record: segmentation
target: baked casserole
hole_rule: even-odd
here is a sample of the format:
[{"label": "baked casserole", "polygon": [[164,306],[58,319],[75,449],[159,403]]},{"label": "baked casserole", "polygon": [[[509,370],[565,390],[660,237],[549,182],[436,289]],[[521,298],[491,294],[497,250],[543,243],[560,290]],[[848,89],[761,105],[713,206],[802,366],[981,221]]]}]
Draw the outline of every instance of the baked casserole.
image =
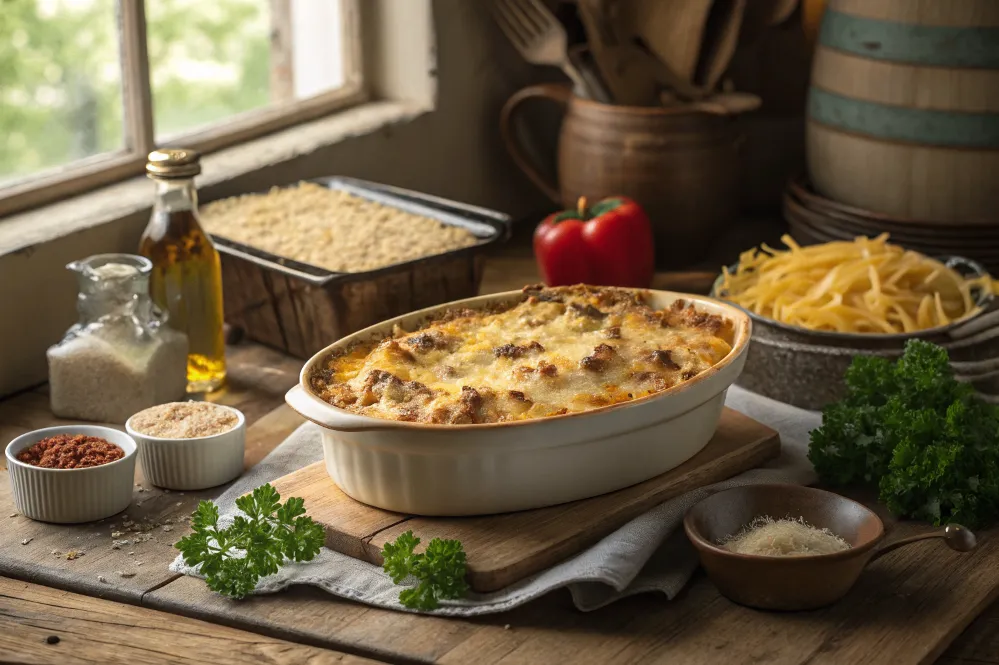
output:
[{"label": "baked casserole", "polygon": [[665,309],[654,309],[645,291],[578,285],[569,287],[526,286],[520,301],[484,309],[450,309],[435,315],[412,332],[396,327],[389,336],[342,347],[314,366],[307,380],[312,392],[327,403],[353,413],[382,419],[433,424],[473,424],[518,421],[581,412],[637,399],[663,391],[700,375],[731,353],[735,334],[733,323],[725,317],[701,311],[681,298]]}]

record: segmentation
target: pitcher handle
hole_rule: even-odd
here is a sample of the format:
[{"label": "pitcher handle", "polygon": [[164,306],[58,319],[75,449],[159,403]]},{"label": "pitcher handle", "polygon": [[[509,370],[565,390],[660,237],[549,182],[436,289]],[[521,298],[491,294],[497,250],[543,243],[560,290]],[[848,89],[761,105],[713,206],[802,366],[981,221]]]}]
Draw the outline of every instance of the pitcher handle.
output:
[{"label": "pitcher handle", "polygon": [[515,113],[522,103],[532,98],[543,98],[559,103],[564,107],[568,105],[573,93],[568,86],[554,84],[538,84],[521,89],[508,99],[501,110],[500,121],[500,133],[507,150],[515,163],[541,191],[557,204],[562,203],[557,185],[542,174],[535,164],[531,161],[516,135],[512,123]]}]

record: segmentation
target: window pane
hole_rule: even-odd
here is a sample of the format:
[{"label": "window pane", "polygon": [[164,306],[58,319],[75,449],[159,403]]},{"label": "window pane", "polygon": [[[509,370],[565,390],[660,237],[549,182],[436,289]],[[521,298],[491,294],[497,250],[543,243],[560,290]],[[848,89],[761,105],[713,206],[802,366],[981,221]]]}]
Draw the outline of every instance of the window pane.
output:
[{"label": "window pane", "polygon": [[125,145],[121,92],[117,8],[116,0],[5,0],[0,8],[0,185],[76,160],[122,149]]},{"label": "window pane", "polygon": [[157,139],[221,123],[235,115],[270,105],[306,98],[340,87],[343,77],[341,51],[340,3],[336,0],[157,0],[147,3],[147,28],[155,127]]}]

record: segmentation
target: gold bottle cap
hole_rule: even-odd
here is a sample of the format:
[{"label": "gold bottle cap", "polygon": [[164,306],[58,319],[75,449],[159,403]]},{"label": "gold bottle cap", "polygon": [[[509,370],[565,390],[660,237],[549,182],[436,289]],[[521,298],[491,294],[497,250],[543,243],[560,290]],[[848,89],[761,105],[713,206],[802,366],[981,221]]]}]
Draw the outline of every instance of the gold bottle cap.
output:
[{"label": "gold bottle cap", "polygon": [[147,158],[146,172],[150,177],[163,179],[186,178],[194,177],[201,172],[200,161],[200,154],[194,150],[177,148],[178,149],[162,149],[151,152]]}]

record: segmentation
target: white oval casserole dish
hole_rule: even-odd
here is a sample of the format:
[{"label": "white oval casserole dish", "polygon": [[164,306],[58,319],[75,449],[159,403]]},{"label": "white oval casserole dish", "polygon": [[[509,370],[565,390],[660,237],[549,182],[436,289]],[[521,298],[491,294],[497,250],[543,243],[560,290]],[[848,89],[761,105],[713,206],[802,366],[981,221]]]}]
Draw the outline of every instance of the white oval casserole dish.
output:
[{"label": "white oval casserole dish", "polygon": [[669,471],[698,453],[716,432],[727,391],[742,371],[751,333],[751,320],[740,308],[706,297],[662,291],[647,291],[649,303],[656,309],[666,308],[679,298],[693,304],[698,311],[723,316],[734,323],[733,350],[713,367],[668,390],[631,401],[582,412],[544,418],[501,423],[442,425],[397,421],[358,415],[333,406],[311,393],[307,378],[333,351],[353,343],[386,336],[397,325],[412,331],[433,314],[452,308],[476,308],[522,300],[522,292],[516,291],[461,300],[399,316],[345,337],[316,354],[303,367],[298,384],[285,395],[289,406],[321,427],[325,464],[330,477],[347,495],[366,504],[401,513],[432,516],[480,515],[536,508],[587,498],[624,488]]}]

